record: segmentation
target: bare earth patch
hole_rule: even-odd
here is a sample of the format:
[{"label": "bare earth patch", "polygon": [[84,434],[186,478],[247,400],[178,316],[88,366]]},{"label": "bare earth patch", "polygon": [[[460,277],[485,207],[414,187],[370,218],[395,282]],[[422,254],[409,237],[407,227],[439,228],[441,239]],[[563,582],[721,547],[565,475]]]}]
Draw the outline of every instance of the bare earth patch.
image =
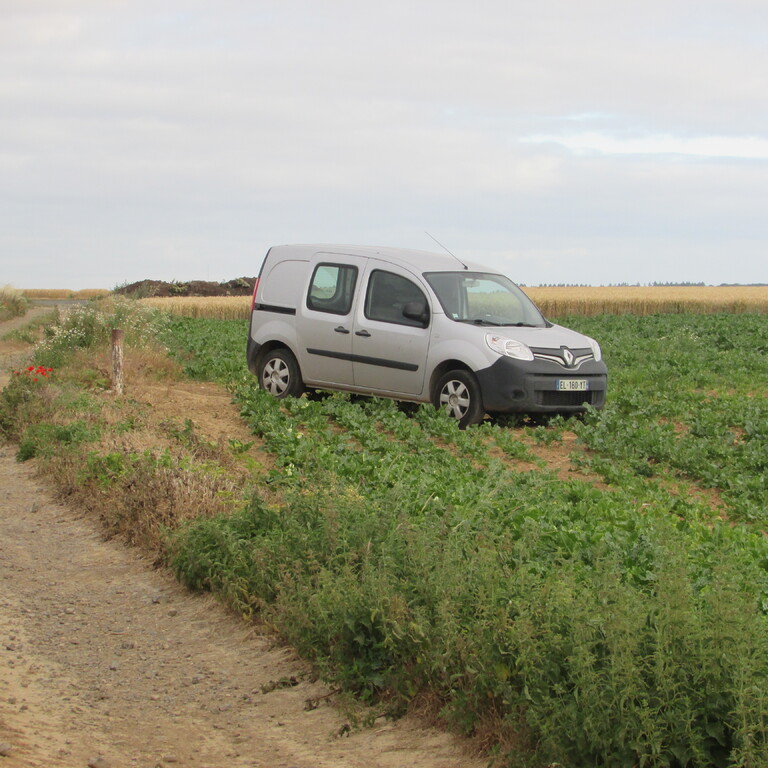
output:
[{"label": "bare earth patch", "polygon": [[530,438],[524,438],[525,444],[537,461],[531,461],[509,456],[496,446],[490,446],[489,454],[498,458],[511,469],[518,472],[540,472],[543,466],[547,471],[552,472],[561,480],[566,481],[576,480],[588,483],[604,491],[610,487],[597,475],[589,472],[577,466],[573,460],[574,455],[586,451],[585,447],[578,443],[578,436],[572,432],[564,432],[561,440],[546,444],[541,444]]}]

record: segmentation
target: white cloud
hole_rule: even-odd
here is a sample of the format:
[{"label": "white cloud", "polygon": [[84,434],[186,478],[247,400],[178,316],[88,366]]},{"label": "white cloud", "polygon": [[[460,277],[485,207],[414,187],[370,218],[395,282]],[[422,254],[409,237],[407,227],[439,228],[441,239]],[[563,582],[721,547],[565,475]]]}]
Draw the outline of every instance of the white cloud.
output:
[{"label": "white cloud", "polygon": [[604,0],[510,3],[503,0],[394,0],[374,7],[351,0],[285,0],[279,3],[123,0],[0,0],[0,236],[1,280],[26,284],[57,273],[39,264],[61,264],[86,285],[115,268],[112,283],[156,273],[181,280],[214,263],[237,274],[250,272],[250,258],[275,242],[329,239],[431,248],[424,229],[479,258],[518,253],[529,283],[578,266],[584,283],[632,271],[624,254],[651,248],[665,258],[644,260],[662,281],[681,264],[717,273],[719,248],[730,242],[745,254],[744,275],[764,280],[758,244],[767,240],[766,210],[768,50],[763,2],[702,0],[693,13],[687,0],[625,4]]},{"label": "white cloud", "polygon": [[536,135],[520,138],[522,143],[556,144],[576,152],[593,152],[617,155],[678,155],[699,158],[718,158],[762,160],[768,159],[768,139],[755,136],[676,136],[672,135],[616,136],[592,132],[560,136],[552,135]]}]

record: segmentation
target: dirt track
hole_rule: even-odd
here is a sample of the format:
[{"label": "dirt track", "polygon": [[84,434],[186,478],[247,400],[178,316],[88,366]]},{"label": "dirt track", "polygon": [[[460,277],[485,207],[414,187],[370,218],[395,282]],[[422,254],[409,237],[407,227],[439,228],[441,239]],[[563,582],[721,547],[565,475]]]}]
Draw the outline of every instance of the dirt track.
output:
[{"label": "dirt track", "polygon": [[[56,502],[35,473],[34,462],[16,463],[14,446],[0,444],[0,768],[104,766],[108,768],[170,766],[324,768],[478,768],[486,763],[468,758],[460,743],[409,718],[393,723],[381,720],[372,728],[349,732],[345,718],[325,696],[329,689],[311,680],[305,667],[287,650],[256,634],[208,598],[188,594],[168,574],[154,570],[136,553],[113,541],[104,541],[95,522]],[[21,349],[0,341],[0,386],[10,366],[19,364]],[[293,678],[296,684],[284,688],[274,683]],[[9,328],[0,323],[0,337]]]}]

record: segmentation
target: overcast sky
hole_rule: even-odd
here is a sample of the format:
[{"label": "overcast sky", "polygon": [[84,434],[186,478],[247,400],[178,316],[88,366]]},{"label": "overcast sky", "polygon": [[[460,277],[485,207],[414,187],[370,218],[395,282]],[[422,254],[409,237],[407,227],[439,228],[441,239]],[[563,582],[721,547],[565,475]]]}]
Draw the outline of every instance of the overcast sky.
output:
[{"label": "overcast sky", "polygon": [[459,256],[490,264],[523,284],[682,281],[721,283],[768,282],[768,1],[752,0],[382,0],[0,0],[0,283],[18,287],[105,288],[146,278],[222,280],[255,275],[269,245],[297,242],[348,243],[438,249],[426,231]]}]

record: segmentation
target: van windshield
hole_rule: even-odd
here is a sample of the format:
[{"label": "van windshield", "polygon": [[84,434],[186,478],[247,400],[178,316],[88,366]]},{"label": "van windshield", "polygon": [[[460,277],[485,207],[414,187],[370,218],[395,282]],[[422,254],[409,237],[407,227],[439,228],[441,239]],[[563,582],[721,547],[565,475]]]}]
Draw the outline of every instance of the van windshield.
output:
[{"label": "van windshield", "polygon": [[436,294],[447,316],[454,321],[489,326],[543,327],[549,325],[531,300],[507,277],[497,274],[462,271],[463,272],[437,272],[425,273],[424,276]]}]

